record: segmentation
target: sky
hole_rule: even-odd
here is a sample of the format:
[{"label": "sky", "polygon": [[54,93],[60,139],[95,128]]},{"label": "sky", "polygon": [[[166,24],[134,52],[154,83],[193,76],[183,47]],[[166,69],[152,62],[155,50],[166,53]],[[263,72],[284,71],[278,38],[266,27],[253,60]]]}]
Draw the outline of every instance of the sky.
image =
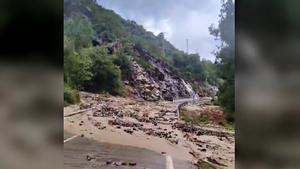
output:
[{"label": "sky", "polygon": [[99,4],[108,9],[112,9],[121,16],[126,19],[134,20],[141,25],[147,30],[152,32],[156,35],[161,32],[165,32],[165,38],[173,44],[177,48],[183,51],[186,51],[186,38],[189,42],[189,53],[198,53],[203,58],[215,61],[215,56],[211,53],[217,49],[218,42],[214,40],[214,37],[209,34],[208,27],[213,23],[216,27],[219,19],[218,17],[221,5],[221,0],[96,0]]}]

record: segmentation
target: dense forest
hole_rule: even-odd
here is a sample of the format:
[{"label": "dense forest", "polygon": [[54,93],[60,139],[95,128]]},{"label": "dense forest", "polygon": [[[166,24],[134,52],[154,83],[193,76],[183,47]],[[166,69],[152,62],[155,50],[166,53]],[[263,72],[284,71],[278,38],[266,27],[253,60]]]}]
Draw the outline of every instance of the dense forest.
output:
[{"label": "dense forest", "polygon": [[[186,80],[195,84],[194,89],[197,90],[197,86],[206,83],[213,85],[220,86],[219,100],[220,104],[224,106],[227,112],[234,112],[234,79],[233,74],[234,68],[233,60],[234,48],[233,30],[231,31],[231,27],[233,28],[233,5],[231,1],[223,4],[220,21],[218,28],[210,27],[210,33],[220,39],[224,44],[220,50],[216,55],[217,58],[216,63],[204,59],[197,54],[188,54],[175,48],[172,44],[165,39],[163,33],[155,35],[133,21],[124,19],[111,10],[105,9],[93,0],[64,0],[64,87],[64,96],[65,104],[71,104],[79,101],[78,91],[82,90],[94,92],[107,92],[113,95],[124,95],[123,80],[129,80],[131,72],[130,65],[130,58],[135,57],[129,48],[134,44],[139,46],[148,52],[152,55],[166,63],[174,72]],[[122,50],[115,53],[110,52],[110,44],[117,41],[122,42],[123,46]],[[101,46],[95,47],[94,40],[100,37],[103,42]],[[140,64],[146,69],[150,67],[146,62],[140,61]],[[228,117],[229,121],[233,121],[233,116]]]}]

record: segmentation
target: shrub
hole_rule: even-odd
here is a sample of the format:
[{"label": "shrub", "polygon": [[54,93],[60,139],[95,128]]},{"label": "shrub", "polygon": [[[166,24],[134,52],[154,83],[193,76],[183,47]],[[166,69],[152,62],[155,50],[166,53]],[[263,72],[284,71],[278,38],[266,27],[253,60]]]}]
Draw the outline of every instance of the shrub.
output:
[{"label": "shrub", "polygon": [[76,90],[71,88],[69,85],[65,84],[64,85],[64,103],[65,107],[67,105],[78,103],[80,101],[79,92]]}]

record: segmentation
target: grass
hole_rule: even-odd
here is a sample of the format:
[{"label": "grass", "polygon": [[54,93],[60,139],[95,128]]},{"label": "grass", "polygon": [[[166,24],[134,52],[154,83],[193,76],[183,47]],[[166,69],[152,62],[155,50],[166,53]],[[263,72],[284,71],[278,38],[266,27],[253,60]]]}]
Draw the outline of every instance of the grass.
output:
[{"label": "grass", "polygon": [[182,108],[180,111],[180,113],[181,119],[187,123],[199,125],[204,124],[208,124],[209,122],[209,118],[207,116],[203,115],[196,115],[196,114],[192,112],[188,112],[186,109]]},{"label": "grass", "polygon": [[235,124],[233,123],[228,122],[225,120],[220,124],[223,126],[227,129],[233,131],[235,130]]},{"label": "grass", "polygon": [[69,106],[67,105],[78,103],[80,100],[79,92],[77,90],[73,89],[69,86],[66,83],[64,86],[64,106]]},{"label": "grass", "polygon": [[201,160],[199,160],[196,165],[197,165],[198,169],[218,169],[216,167],[205,161]]},{"label": "grass", "polygon": [[[206,125],[210,123],[215,123],[210,119],[209,119],[208,115],[202,114],[204,115],[199,115],[196,113],[188,110],[184,108],[181,108],[180,112],[180,116],[182,120],[189,124],[202,125]],[[235,124],[230,122],[226,121],[226,119],[224,119],[220,122],[216,122],[220,125],[231,131],[234,131],[235,129]]]}]

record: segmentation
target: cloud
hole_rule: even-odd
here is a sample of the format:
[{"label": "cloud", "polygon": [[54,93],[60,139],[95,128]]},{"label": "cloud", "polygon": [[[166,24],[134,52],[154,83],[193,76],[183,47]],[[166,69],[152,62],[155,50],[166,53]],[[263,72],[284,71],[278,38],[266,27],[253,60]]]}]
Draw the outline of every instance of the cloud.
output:
[{"label": "cloud", "polygon": [[164,32],[165,36],[166,39],[170,39],[173,35],[173,30],[170,21],[166,19],[164,19],[156,21],[152,18],[148,19],[146,19],[142,24],[146,30],[153,32],[156,36],[157,35],[162,32]]},{"label": "cloud", "polygon": [[118,14],[127,19],[134,20],[139,24],[143,25],[145,29],[152,32],[156,35],[161,32],[165,32],[166,39],[179,49],[185,51],[186,49],[186,39],[189,39],[189,52],[194,53],[198,52],[201,57],[212,60],[216,57],[212,54],[218,44],[214,39],[214,37],[209,34],[208,27],[212,24],[217,25],[219,19],[218,16],[220,10],[221,4],[219,0],[146,0],[98,0],[98,3],[107,8],[116,11]]}]

